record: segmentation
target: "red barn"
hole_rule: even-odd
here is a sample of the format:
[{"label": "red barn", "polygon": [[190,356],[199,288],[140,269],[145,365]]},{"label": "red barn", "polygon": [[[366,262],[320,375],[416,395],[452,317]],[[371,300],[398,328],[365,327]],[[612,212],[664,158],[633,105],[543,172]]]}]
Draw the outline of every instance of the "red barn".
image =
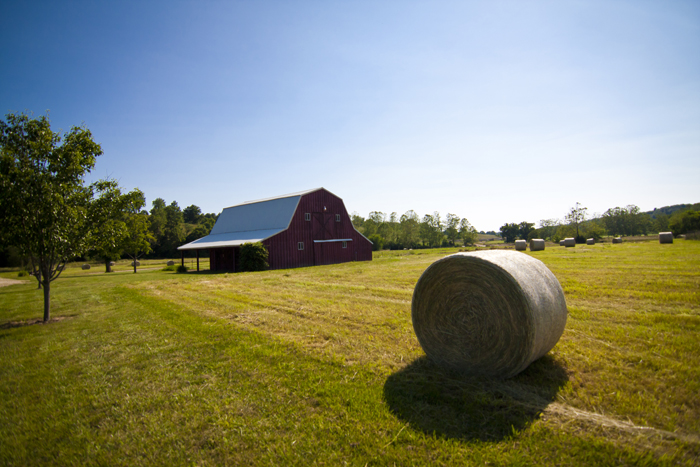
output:
[{"label": "red barn", "polygon": [[366,261],[372,259],[372,243],[355,229],[341,199],[322,188],[261,200],[248,202],[226,208],[221,213],[209,235],[178,248],[182,251],[208,249],[211,270],[238,271],[239,247],[245,243],[262,242],[269,252],[268,260],[270,269],[279,269],[331,264],[353,261]]}]

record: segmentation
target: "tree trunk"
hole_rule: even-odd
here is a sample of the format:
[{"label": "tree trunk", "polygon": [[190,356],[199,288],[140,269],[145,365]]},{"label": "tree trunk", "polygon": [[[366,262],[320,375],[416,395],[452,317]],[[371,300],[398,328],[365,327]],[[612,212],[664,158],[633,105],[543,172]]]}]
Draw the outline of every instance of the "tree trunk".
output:
[{"label": "tree trunk", "polygon": [[38,289],[41,289],[42,287],[42,278],[41,269],[39,268],[37,268],[36,273],[36,275],[38,283]]},{"label": "tree trunk", "polygon": [[135,258],[133,261],[134,271],[134,273],[137,273],[137,261]]},{"label": "tree trunk", "polygon": [[106,274],[112,272],[111,267],[111,260],[107,259],[105,259]]},{"label": "tree trunk", "polygon": [[[50,280],[44,279],[43,287],[44,289],[44,315],[43,319],[44,323],[48,322],[50,318]],[[44,275],[44,278],[49,277],[48,275]]]}]

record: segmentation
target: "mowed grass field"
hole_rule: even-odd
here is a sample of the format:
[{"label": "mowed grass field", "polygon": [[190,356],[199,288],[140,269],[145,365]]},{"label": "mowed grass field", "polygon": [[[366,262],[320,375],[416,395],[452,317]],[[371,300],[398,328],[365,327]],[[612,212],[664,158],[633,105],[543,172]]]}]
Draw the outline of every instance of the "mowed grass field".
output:
[{"label": "mowed grass field", "polygon": [[[548,245],[546,251],[527,253],[542,260],[563,284],[569,310],[567,327],[557,347],[518,376],[506,381],[468,377],[435,368],[425,357],[411,328],[410,303],[414,285],[428,264],[457,250],[381,252],[370,262],[242,274],[177,273],[147,268],[135,275],[69,268],[52,286],[52,323],[23,325],[42,316],[42,295],[35,281],[0,288],[0,465],[678,465],[700,464],[700,242],[678,240],[669,246],[651,242],[562,247]],[[5,272],[0,277],[17,279],[17,274]]]}]

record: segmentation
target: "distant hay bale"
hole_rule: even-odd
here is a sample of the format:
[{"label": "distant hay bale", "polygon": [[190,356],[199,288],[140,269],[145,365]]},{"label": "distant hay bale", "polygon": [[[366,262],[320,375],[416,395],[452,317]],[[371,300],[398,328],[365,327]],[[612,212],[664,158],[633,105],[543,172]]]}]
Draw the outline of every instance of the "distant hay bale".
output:
[{"label": "distant hay bale", "polygon": [[622,243],[622,238],[620,237],[615,237],[612,239],[612,243],[615,244]]},{"label": "distant hay bale", "polygon": [[561,241],[560,239],[559,245],[561,246],[565,246],[565,241],[563,238]]},{"label": "distant hay bale", "polygon": [[542,262],[528,255],[522,255],[511,250],[489,250],[455,254],[437,261],[427,268],[416,284],[412,300],[412,322],[419,342],[429,358],[439,365],[471,374],[507,378],[514,376],[552,349],[563,333],[567,317],[567,308],[562,288],[556,278]]},{"label": "distant hay bale", "polygon": [[594,238],[590,238],[586,240],[586,244],[589,245],[593,245],[595,244],[595,240]]},{"label": "distant hay bale", "polygon": [[116,263],[114,261],[110,261],[109,265],[111,266],[115,266]]},{"label": "distant hay bale", "polygon": [[133,267],[134,265],[136,266],[140,266],[140,262],[139,261],[135,261],[133,262],[129,265]]},{"label": "distant hay bale", "polygon": [[659,235],[659,242],[662,244],[669,243],[673,243],[673,233],[671,232],[660,232]]},{"label": "distant hay bale", "polygon": [[576,243],[575,238],[571,238],[571,237],[569,238],[565,238],[564,241],[564,246],[567,247],[575,247]]},{"label": "distant hay bale", "polygon": [[92,267],[88,264],[84,264],[80,267],[84,270],[88,270]]},{"label": "distant hay bale", "polygon": [[530,247],[530,251],[538,251],[545,250],[545,240],[543,239],[531,239],[529,245]]},{"label": "distant hay bale", "polygon": [[518,251],[525,251],[527,247],[527,241],[525,240],[516,240],[515,243],[515,249]]},{"label": "distant hay bale", "polygon": [[175,262],[171,260],[167,262],[167,266],[174,266],[175,264]]}]

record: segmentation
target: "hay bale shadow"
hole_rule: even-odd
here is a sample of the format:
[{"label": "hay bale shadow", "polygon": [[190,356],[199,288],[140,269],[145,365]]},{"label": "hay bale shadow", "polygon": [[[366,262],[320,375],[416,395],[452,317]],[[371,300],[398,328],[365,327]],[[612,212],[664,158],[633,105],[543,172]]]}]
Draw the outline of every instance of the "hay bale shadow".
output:
[{"label": "hay bale shadow", "polygon": [[512,437],[516,430],[521,431],[537,420],[568,380],[567,371],[548,355],[532,363],[522,374],[508,380],[475,377],[442,369],[423,356],[401,370],[389,376],[384,386],[384,398],[392,413],[414,428],[427,434],[465,440],[499,441]]}]

